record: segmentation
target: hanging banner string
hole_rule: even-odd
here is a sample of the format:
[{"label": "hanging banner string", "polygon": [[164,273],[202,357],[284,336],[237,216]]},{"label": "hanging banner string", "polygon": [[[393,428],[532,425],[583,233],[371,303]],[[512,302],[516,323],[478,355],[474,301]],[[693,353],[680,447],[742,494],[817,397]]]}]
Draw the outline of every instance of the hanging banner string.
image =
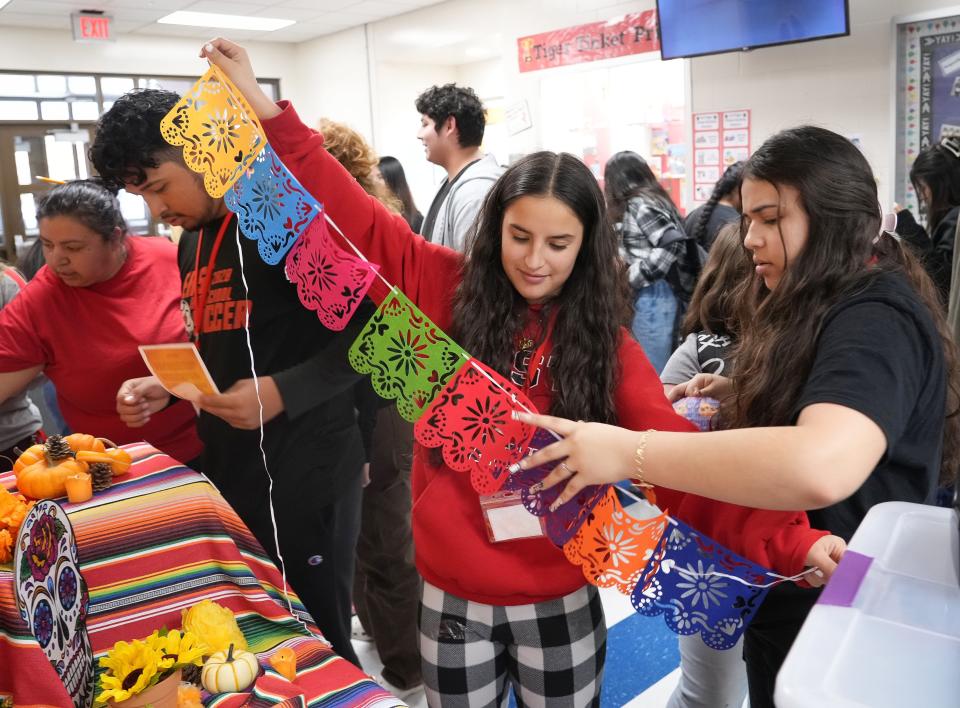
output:
[{"label": "hanging banner string", "polygon": [[[509,397],[514,404],[530,415],[537,415],[538,411],[532,410],[520,401],[515,394],[507,390],[495,379],[488,374],[484,369],[473,362],[469,356],[465,354],[473,367],[478,372],[498,389]],[[333,228],[360,259],[367,263],[372,263],[365,255],[339,227],[336,223],[323,208],[318,205],[316,207],[323,215],[329,225]],[[391,283],[377,270],[376,275],[392,293],[402,292],[399,288]],[[647,502],[644,498],[622,487],[618,487],[618,490],[636,502]],[[562,436],[551,430],[546,430],[558,441],[564,440]]]},{"label": "hanging banner string", "polygon": [[[280,548],[279,535],[273,498],[274,480],[268,466],[264,445],[265,433],[264,410],[257,373],[255,367],[255,357],[252,347],[252,342],[250,330],[250,308],[246,308],[244,327],[250,362],[250,368],[258,404],[259,426],[259,444],[264,470],[268,478],[268,503],[276,553],[279,561],[283,587],[283,595],[290,613],[307,631],[311,635],[315,635],[294,608],[290,599],[284,558]],[[249,300],[249,288],[245,273],[245,267],[239,227],[235,231],[240,267],[240,273],[245,292],[245,298]]]}]

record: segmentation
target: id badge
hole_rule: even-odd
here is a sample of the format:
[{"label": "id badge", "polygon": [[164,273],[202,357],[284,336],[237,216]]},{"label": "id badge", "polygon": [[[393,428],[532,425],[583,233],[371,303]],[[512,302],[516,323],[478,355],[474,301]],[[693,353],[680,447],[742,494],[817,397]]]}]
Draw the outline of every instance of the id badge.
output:
[{"label": "id badge", "polygon": [[516,490],[480,496],[480,504],[489,538],[492,543],[498,543],[544,536],[543,518],[532,514],[523,506],[520,491]]}]

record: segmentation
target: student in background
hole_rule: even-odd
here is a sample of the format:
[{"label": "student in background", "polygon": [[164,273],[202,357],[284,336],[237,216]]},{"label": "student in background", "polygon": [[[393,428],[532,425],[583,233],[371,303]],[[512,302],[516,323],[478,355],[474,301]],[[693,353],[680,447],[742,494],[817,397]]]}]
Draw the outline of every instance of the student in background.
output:
[{"label": "student in background", "polygon": [[632,327],[634,336],[641,345],[657,372],[661,371],[674,348],[679,321],[693,291],[700,265],[696,242],[686,234],[678,211],[644,159],[636,152],[622,151],[611,157],[604,170],[604,191],[611,220],[620,236],[621,250],[628,267],[628,278],[635,295],[635,313]]},{"label": "student in background", "polygon": [[447,84],[429,88],[416,98],[416,109],[421,115],[421,126],[417,134],[424,147],[426,159],[446,170],[447,174],[429,208],[420,232],[427,240],[462,252],[466,249],[469,233],[475,222],[485,196],[496,180],[503,172],[492,154],[484,154],[481,148],[486,122],[484,109],[475,92],[470,88]]},{"label": "student in background", "polygon": [[[10,471],[20,452],[24,451],[40,439],[41,419],[39,410],[24,391],[10,397],[0,404],[0,472]],[[26,282],[18,271],[7,263],[0,261],[0,310],[7,306],[26,286]]]},{"label": "student in background", "polygon": [[[366,451],[367,483],[363,489],[360,532],[357,543],[357,561],[353,586],[353,602],[356,614],[352,637],[373,640],[383,666],[380,682],[401,699],[423,690],[418,643],[417,617],[420,579],[413,561],[411,469],[413,457],[413,425],[399,415],[395,405],[377,395],[365,377],[355,387],[358,417]],[[392,212],[399,213],[405,205],[379,176],[377,155],[360,134],[342,123],[323,118],[319,124],[326,149],[366,191]]]},{"label": "student in background", "polygon": [[740,218],[740,185],[744,162],[740,161],[729,166],[715,185],[710,197],[707,202],[688,213],[684,220],[684,229],[689,236],[695,239],[704,250],[709,252],[720,230],[725,224],[738,222]]},{"label": "student in background", "polygon": [[946,137],[938,144],[930,146],[918,154],[910,170],[910,178],[917,195],[926,212],[927,229],[919,225],[910,210],[899,210],[896,229],[903,239],[912,246],[938,288],[943,306],[947,305],[951,284],[951,274],[956,234],[960,212],[960,137]]},{"label": "student in background", "polygon": [[391,191],[402,203],[402,213],[410,228],[416,233],[420,233],[424,218],[416,206],[401,163],[397,158],[390,156],[382,156],[379,161],[379,171],[382,178]]}]

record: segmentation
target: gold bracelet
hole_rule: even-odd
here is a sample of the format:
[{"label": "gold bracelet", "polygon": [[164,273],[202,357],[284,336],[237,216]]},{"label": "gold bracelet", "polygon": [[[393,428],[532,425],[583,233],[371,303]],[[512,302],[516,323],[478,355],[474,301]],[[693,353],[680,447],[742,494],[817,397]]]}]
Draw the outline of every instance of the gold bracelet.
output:
[{"label": "gold bracelet", "polygon": [[649,435],[654,429],[648,429],[641,434],[637,444],[634,460],[635,466],[635,473],[633,477],[633,483],[642,489],[649,490],[653,488],[653,485],[646,481],[644,477],[643,467],[646,448]]}]

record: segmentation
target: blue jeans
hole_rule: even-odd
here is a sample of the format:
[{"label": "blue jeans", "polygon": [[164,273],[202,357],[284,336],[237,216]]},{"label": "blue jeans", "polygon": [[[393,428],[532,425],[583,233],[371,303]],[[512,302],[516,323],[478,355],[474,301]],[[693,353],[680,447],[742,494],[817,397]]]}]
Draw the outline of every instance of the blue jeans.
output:
[{"label": "blue jeans", "polygon": [[632,327],[633,335],[641,345],[654,368],[660,374],[674,349],[675,331],[678,315],[679,303],[670,286],[665,280],[660,280],[638,290],[635,302],[635,311]]}]

